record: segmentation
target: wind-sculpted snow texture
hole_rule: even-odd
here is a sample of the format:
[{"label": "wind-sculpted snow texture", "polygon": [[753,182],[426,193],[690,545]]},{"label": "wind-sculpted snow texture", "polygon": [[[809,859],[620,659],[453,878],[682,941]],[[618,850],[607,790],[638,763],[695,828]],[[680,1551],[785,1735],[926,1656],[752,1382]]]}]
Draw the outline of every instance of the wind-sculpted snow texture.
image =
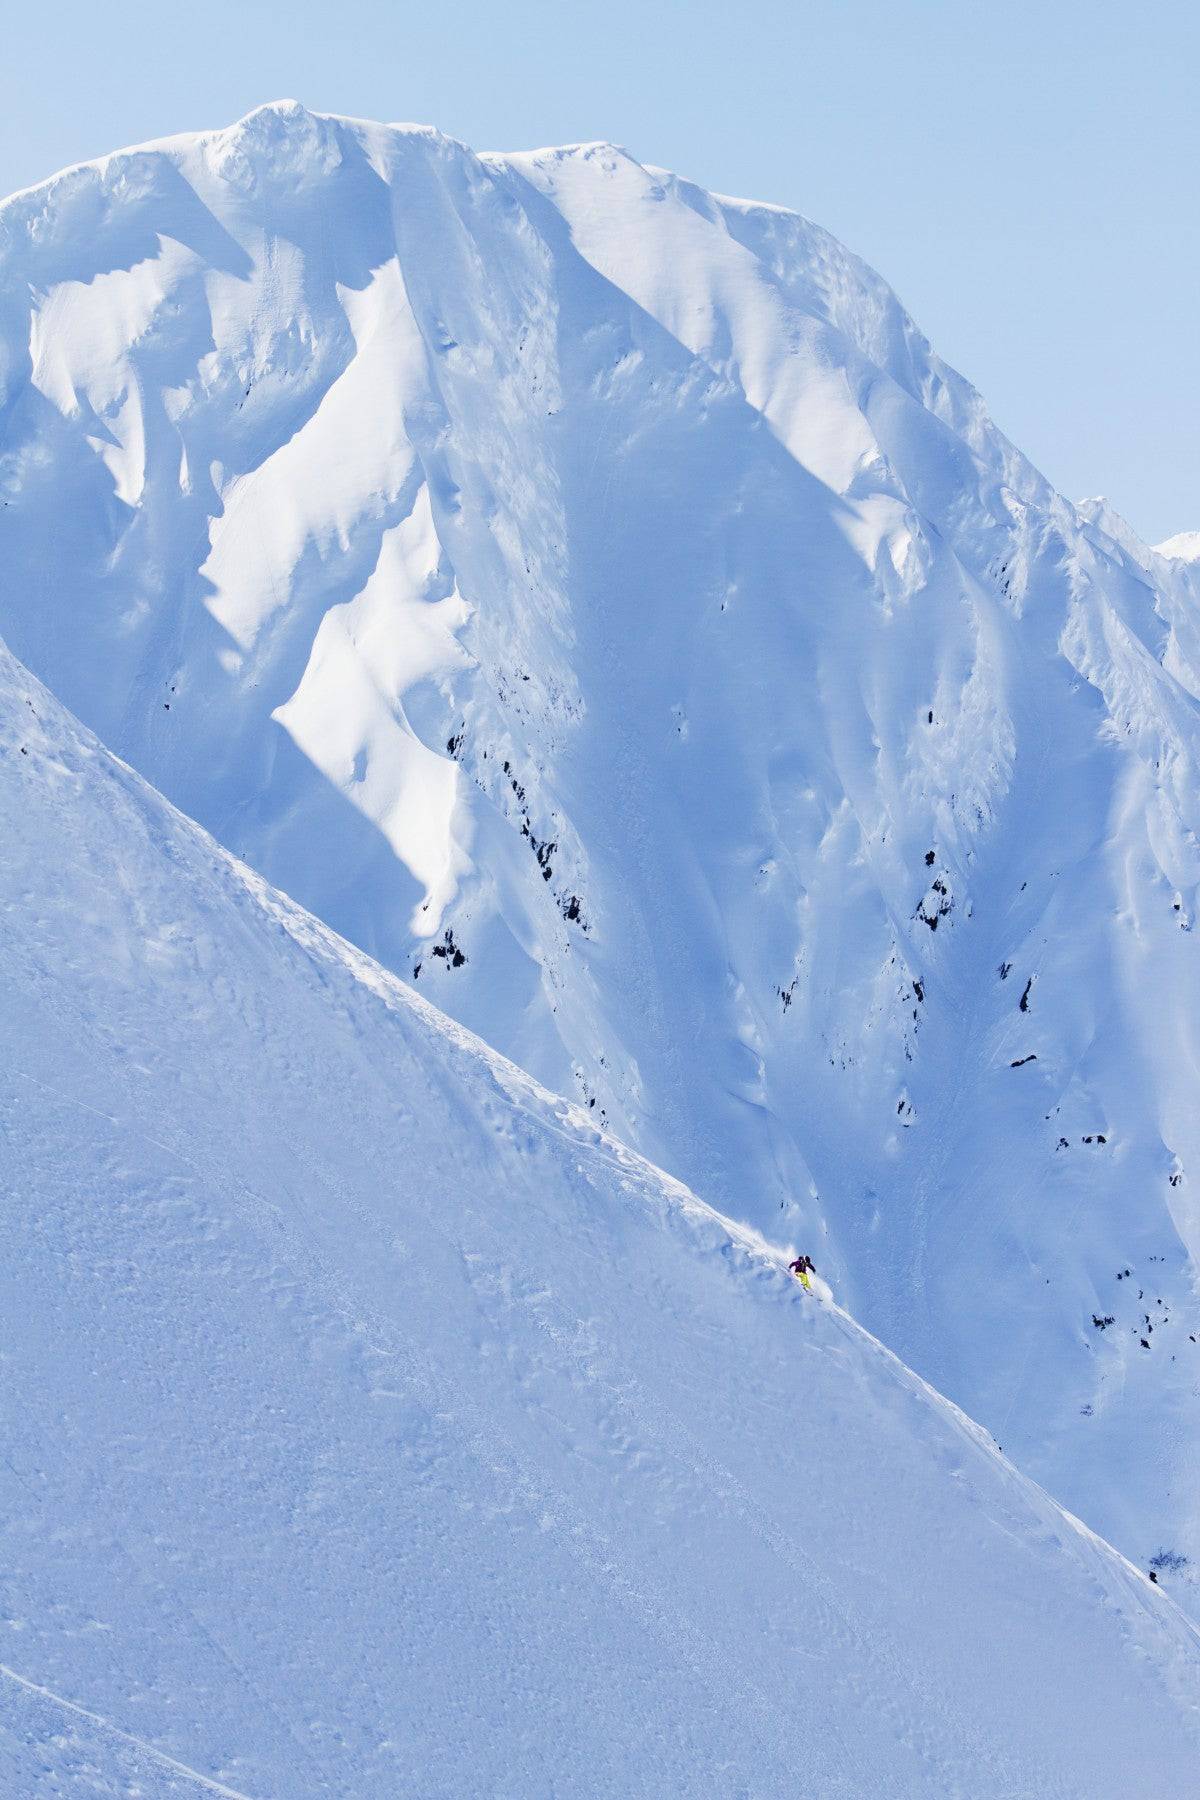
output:
[{"label": "wind-sculpted snow texture", "polygon": [[1057,1496],[1186,1596],[1199,1553],[1200,1318],[1194,1288],[1200,1141],[1197,1081],[1198,567],[1151,552],[1101,506],[1071,507],[994,431],[974,390],[940,363],[884,284],[822,231],[785,211],[716,198],[605,145],[482,159],[429,130],[351,124],[281,103],[227,131],[131,150],[14,197],[0,213],[0,621],[15,650],[114,749],[271,881],[722,1209],[810,1250],[860,1319],[981,1421]]},{"label": "wind-sculpted snow texture", "polygon": [[3,1625],[0,1791],[23,1799],[114,1794],[275,1797],[757,1795],[1061,1800],[1187,1792],[1200,1756],[1200,1639],[1172,1601],[1011,1467],[983,1434],[835,1308],[805,1296],[761,1236],[724,1220],[267,886],[114,760],[5,654],[0,659],[0,830],[3,834],[0,1065]]}]

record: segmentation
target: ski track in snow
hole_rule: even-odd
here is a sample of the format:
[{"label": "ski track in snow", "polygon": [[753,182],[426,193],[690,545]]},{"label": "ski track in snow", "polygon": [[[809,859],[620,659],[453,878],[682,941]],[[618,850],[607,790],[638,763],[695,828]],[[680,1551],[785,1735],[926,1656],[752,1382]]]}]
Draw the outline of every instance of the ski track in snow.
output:
[{"label": "ski track in snow", "polygon": [[117,1726],[110,1720],[85,1708],[44,1686],[28,1679],[6,1665],[0,1663],[0,1675],[27,1691],[49,1701],[57,1707],[100,1728],[104,1733],[132,1747],[155,1764],[186,1778],[189,1783],[206,1791],[222,1796],[227,1800],[252,1800],[252,1797],[212,1779],[166,1755]]}]

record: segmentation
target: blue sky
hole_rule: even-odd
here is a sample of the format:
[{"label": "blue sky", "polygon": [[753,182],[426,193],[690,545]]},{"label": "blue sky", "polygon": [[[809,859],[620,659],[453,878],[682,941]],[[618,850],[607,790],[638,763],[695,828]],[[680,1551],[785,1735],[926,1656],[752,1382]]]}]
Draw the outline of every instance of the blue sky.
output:
[{"label": "blue sky", "polygon": [[227,123],[263,100],[291,95],[315,109],[432,123],[480,148],[512,148],[604,137],[715,188],[791,205],[820,221],[882,270],[941,352],[982,388],[999,423],[1072,498],[1103,491],[1148,540],[1200,526],[1200,392],[1199,7],[1179,0],[1140,6],[1081,0],[890,0],[747,0],[740,9],[703,0],[610,0],[601,8],[516,0],[414,6],[407,0],[206,0],[57,1],[55,7],[6,8],[0,102],[0,192],[30,183],[65,164],[159,134]]}]

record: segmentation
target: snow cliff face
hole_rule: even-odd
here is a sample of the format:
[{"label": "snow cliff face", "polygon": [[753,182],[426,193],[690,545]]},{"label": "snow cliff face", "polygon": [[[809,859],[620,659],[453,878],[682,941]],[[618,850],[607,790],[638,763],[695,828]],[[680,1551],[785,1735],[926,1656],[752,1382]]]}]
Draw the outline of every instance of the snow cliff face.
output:
[{"label": "snow cliff face", "polygon": [[112,758],[0,649],[1,1142],[4,1150],[0,1308],[4,1653],[0,1668],[0,1788],[10,1796],[221,1793],[231,1800],[401,1795],[722,1796],[793,1793],[988,1799],[1186,1792],[1196,1765],[1200,1641],[1171,1601],[1004,1461],[984,1435],[836,1309],[805,1296],[758,1234],[728,1222],[500,1058],[237,863]]},{"label": "snow cliff face", "polygon": [[224,132],[131,150],[13,198],[0,214],[0,621],[15,650],[114,749],[263,874],[470,1027],[728,1212],[810,1250],[861,1319],[974,1415],[1062,1499],[1136,1557],[1200,1557],[1193,1469],[1200,1432],[1200,1315],[1194,1291],[1200,1139],[1196,1070],[1200,647],[1195,569],[1151,552],[1108,515],[1068,505],[993,428],[975,391],[941,364],[881,280],[816,227],[786,212],[711,196],[608,145],[482,158],[430,131],[353,124],[280,104]]}]

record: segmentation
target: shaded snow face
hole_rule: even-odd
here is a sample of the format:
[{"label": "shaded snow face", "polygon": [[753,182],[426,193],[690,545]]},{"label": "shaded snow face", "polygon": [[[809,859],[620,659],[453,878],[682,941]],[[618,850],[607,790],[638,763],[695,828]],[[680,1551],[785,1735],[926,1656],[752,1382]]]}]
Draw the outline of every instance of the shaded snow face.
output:
[{"label": "shaded snow face", "polygon": [[800,1290],[779,1251],[697,1200],[240,866],[100,747],[0,647],[0,982],[0,1131],[4,1176],[0,1221],[0,1518],[4,1572],[0,1790],[7,1795],[447,1796],[555,1794],[569,1800],[794,1793],[908,1799],[1187,1793],[1196,1764],[1200,1642],[1165,1592],[1123,1561],[1000,1456],[988,1438],[836,1308]]},{"label": "shaded snow face", "polygon": [[730,1212],[808,1250],[866,1322],[982,1421],[1056,1493],[1136,1556],[1200,1556],[1190,1468],[1197,1446],[1196,1169],[1197,666],[1195,571],[1147,551],[1110,514],[1068,506],[993,429],[975,392],[939,362],[882,281],[821,231],[788,213],[716,198],[605,145],[483,160],[432,132],[350,125],[287,106],[261,110],[228,132],[131,151],[14,198],[0,214],[0,619],[14,647],[112,747],[264,874],[497,1046]]}]

